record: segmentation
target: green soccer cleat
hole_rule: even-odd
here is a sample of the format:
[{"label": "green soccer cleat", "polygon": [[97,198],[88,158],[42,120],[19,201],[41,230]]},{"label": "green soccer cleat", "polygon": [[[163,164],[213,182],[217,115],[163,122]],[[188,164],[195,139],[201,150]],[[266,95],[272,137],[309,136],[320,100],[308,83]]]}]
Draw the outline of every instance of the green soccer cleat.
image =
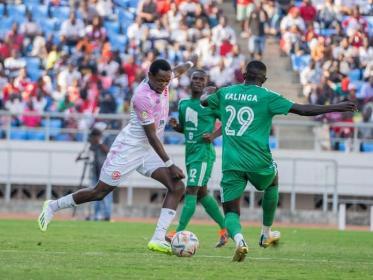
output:
[{"label": "green soccer cleat", "polygon": [[42,211],[38,218],[38,224],[41,231],[45,232],[47,229],[48,225],[52,219],[54,214],[53,210],[49,207],[49,203],[53,200],[48,200],[44,202],[43,206]]},{"label": "green soccer cleat", "polygon": [[148,244],[148,249],[153,251],[170,255],[172,255],[172,251],[170,243],[166,241],[156,240],[150,240]]},{"label": "green soccer cleat", "polygon": [[269,236],[265,236],[264,234],[261,234],[260,238],[259,245],[260,246],[264,248],[266,248],[270,246],[276,245],[279,241],[281,236],[281,233],[278,231],[271,231]]},{"label": "green soccer cleat", "polygon": [[234,262],[243,262],[248,252],[248,247],[245,241],[243,240],[241,240],[240,244],[236,248],[235,253],[232,260]]}]

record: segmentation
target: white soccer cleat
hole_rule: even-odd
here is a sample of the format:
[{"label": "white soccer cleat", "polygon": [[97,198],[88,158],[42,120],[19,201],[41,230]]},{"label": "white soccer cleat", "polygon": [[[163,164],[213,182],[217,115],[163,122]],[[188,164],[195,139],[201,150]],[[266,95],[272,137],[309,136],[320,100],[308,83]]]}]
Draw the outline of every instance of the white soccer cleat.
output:
[{"label": "white soccer cleat", "polygon": [[260,238],[259,245],[260,247],[266,248],[270,246],[275,245],[279,242],[281,235],[282,234],[278,231],[271,231],[268,237],[263,234],[262,233]]},{"label": "white soccer cleat", "polygon": [[241,240],[238,246],[237,245],[235,251],[234,255],[232,259],[233,262],[243,262],[248,252],[248,247],[245,241],[243,240]]},{"label": "white soccer cleat", "polygon": [[49,205],[52,200],[48,200],[44,202],[42,211],[38,218],[38,224],[41,231],[45,232],[47,229],[48,225],[52,219],[54,214],[54,213],[50,206]]}]

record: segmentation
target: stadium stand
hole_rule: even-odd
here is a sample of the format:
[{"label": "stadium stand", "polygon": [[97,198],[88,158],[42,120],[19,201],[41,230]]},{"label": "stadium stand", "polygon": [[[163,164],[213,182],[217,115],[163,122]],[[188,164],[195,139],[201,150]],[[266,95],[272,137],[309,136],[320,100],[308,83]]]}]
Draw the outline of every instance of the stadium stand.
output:
[{"label": "stadium stand", "polygon": [[[303,96],[312,104],[329,104],[339,102],[347,98],[358,102],[361,113],[351,114],[343,114],[335,113],[327,115],[326,118],[329,123],[339,122],[346,123],[373,123],[372,107],[373,95],[373,89],[372,62],[373,58],[372,37],[372,25],[373,13],[369,2],[363,2],[358,6],[351,5],[353,1],[345,1],[345,6],[331,0],[325,1],[315,1],[315,6],[310,0],[298,1],[287,11],[280,24],[281,48],[284,53],[290,56],[293,71],[299,74],[300,81],[303,87]],[[329,130],[334,149],[344,151],[349,140],[354,135],[354,128],[346,128],[334,127]],[[360,151],[369,151],[372,144],[373,132],[370,128],[359,129],[358,134],[368,142],[361,142]]]},{"label": "stadium stand", "polygon": [[[28,0],[18,4],[0,4],[1,23],[0,28],[0,73],[0,108],[15,113],[26,111],[41,114],[45,112],[62,112],[66,115],[74,113],[94,114],[99,113],[124,113],[128,111],[130,98],[135,87],[144,78],[150,63],[156,56],[168,59],[174,65],[188,58],[195,51],[201,56],[201,66],[211,73],[212,81],[220,86],[240,81],[239,71],[244,64],[244,58],[240,53],[235,41],[235,32],[227,24],[222,12],[218,7],[216,1],[125,1],[34,1]],[[42,134],[24,133],[22,127],[42,128],[45,123],[40,117],[15,117],[12,121],[11,139],[42,139]],[[178,100],[186,96],[189,80],[186,75],[178,84],[173,84],[171,94],[171,110],[176,112]],[[57,129],[68,128],[85,128],[76,123],[72,123],[65,118],[57,120],[51,138],[57,140],[77,140],[65,134],[59,134]],[[172,136],[170,142],[175,143],[183,142],[180,136]],[[93,124],[88,121],[85,125],[89,128]]]}]

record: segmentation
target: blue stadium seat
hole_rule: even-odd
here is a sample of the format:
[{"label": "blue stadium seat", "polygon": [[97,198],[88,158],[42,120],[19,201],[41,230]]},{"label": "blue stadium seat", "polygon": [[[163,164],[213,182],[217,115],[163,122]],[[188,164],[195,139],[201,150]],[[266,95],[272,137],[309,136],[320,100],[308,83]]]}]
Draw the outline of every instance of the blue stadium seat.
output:
[{"label": "blue stadium seat", "polygon": [[274,149],[278,149],[279,145],[278,139],[276,137],[272,136],[270,136],[269,141],[269,146],[271,150]]},{"label": "blue stadium seat", "polygon": [[26,63],[26,67],[35,68],[40,68],[41,63],[39,58],[37,57],[25,57]]},{"label": "blue stadium seat", "polygon": [[8,5],[8,11],[9,17],[10,17],[15,21],[19,23],[23,23],[25,21],[26,7],[23,5]]},{"label": "blue stadium seat", "polygon": [[0,16],[2,16],[4,12],[4,4],[0,3]]},{"label": "blue stadium seat", "polygon": [[24,129],[18,128],[12,128],[10,132],[10,139],[13,140],[27,140],[27,133]]},{"label": "blue stadium seat", "polygon": [[71,139],[69,135],[65,133],[57,135],[56,134],[55,140],[58,141],[71,141]]},{"label": "blue stadium seat", "polygon": [[321,28],[320,33],[321,36],[330,37],[335,34],[336,34],[336,30],[334,29],[322,29]]},{"label": "blue stadium seat", "polygon": [[56,29],[56,20],[52,18],[48,18],[40,17],[35,19],[37,23],[38,23],[42,30],[45,34],[47,36],[51,34],[55,33]]},{"label": "blue stadium seat", "polygon": [[361,69],[353,69],[355,70],[351,70],[348,74],[348,78],[349,76],[350,81],[357,81],[361,79]]},{"label": "blue stadium seat", "polygon": [[371,142],[369,143],[362,143],[362,151],[365,152],[373,152],[373,143]]},{"label": "blue stadium seat", "polygon": [[53,7],[52,9],[52,13],[53,17],[57,18],[58,20],[63,21],[67,19],[68,19],[70,13],[70,9],[71,8],[62,6],[63,7]]},{"label": "blue stadium seat", "polygon": [[346,151],[346,143],[344,141],[340,141],[339,144],[339,149],[337,150],[342,151]]},{"label": "blue stadium seat", "polygon": [[132,8],[137,8],[139,1],[137,0],[129,0],[129,7]]},{"label": "blue stadium seat", "polygon": [[1,17],[0,24],[0,29],[5,29],[6,31],[6,33],[10,30],[14,21],[12,17]]},{"label": "blue stadium seat", "polygon": [[183,144],[184,142],[184,137],[181,135],[170,135],[165,137],[165,143],[168,144],[174,145],[179,144]]},{"label": "blue stadium seat", "polygon": [[120,28],[119,24],[118,22],[110,21],[105,21],[104,23],[104,27],[105,27],[108,33],[112,33],[119,34]]},{"label": "blue stadium seat", "polygon": [[58,119],[52,119],[50,120],[49,121],[49,126],[48,126],[48,122],[47,120],[43,120],[42,122],[42,126],[45,127],[49,127],[49,135],[54,138],[61,133],[62,124],[62,120]]},{"label": "blue stadium seat", "polygon": [[44,141],[45,139],[45,131],[28,131],[27,134],[27,139],[29,140]]},{"label": "blue stadium seat", "polygon": [[37,19],[41,20],[39,19],[47,18],[48,16],[48,7],[45,5],[35,5],[37,6],[32,6],[32,13],[35,20]]},{"label": "blue stadium seat", "polygon": [[115,36],[110,36],[110,34],[109,33],[109,37],[111,45],[113,50],[119,50],[120,52],[124,52],[126,44],[127,44],[127,37],[124,35],[119,35],[119,34]]},{"label": "blue stadium seat", "polygon": [[42,71],[40,68],[41,63],[39,58],[35,57],[27,57],[25,58],[26,62],[26,66],[27,72],[29,76],[32,81],[36,81],[41,76],[42,72]]},{"label": "blue stadium seat", "polygon": [[42,1],[38,0],[24,0],[23,3],[24,1],[24,5],[25,3],[27,7],[30,5],[40,5],[40,2]]}]

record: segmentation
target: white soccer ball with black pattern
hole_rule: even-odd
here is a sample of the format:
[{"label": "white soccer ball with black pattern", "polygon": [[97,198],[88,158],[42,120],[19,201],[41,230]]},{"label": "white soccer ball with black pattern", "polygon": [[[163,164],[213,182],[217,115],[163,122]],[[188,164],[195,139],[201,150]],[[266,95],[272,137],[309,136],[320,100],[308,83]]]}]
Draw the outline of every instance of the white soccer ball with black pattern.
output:
[{"label": "white soccer ball with black pattern", "polygon": [[196,252],[199,246],[199,242],[197,236],[193,233],[189,231],[181,231],[176,233],[174,237],[172,238],[171,243],[172,250],[174,255],[181,257],[189,257],[193,256]]}]

